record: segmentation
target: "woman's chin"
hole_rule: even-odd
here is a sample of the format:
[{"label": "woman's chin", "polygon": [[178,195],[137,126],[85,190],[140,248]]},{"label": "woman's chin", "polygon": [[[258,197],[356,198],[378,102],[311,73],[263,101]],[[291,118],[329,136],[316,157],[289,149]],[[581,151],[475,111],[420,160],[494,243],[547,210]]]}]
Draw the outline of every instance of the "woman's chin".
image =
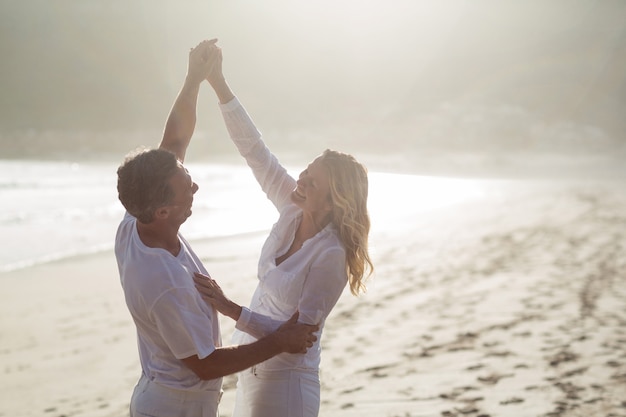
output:
[{"label": "woman's chin", "polygon": [[302,204],[305,200],[305,198],[301,196],[294,190],[291,194],[291,201],[296,204],[298,205]]}]

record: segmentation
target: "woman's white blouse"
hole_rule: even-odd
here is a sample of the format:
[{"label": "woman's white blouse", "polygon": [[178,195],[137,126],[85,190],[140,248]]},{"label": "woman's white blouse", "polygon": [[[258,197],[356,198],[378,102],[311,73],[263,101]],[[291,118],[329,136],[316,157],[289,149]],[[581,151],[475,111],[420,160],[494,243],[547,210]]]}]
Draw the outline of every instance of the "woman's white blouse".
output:
[{"label": "woman's white blouse", "polygon": [[274,225],[262,249],[258,266],[258,276],[259,282],[248,309],[244,307],[237,324],[233,342],[239,344],[249,343],[275,330],[295,313],[299,312],[299,322],[320,325],[317,342],[304,354],[281,354],[257,366],[267,369],[283,369],[296,368],[317,370],[320,363],[320,343],[324,322],[345,288],[347,281],[345,250],[332,223],[310,239],[296,252],[277,266],[275,260],[289,249],[302,216],[302,210],[291,202],[291,194],[297,183],[280,164],[261,139],[261,135],[238,99],[234,99],[220,106],[231,138],[250,167],[266,195],[279,211],[279,219]]}]

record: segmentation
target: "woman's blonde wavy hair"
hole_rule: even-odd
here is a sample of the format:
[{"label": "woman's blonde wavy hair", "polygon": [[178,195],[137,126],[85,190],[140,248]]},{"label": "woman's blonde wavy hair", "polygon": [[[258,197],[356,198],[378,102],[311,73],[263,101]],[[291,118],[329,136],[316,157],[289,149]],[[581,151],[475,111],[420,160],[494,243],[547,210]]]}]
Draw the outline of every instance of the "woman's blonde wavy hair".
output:
[{"label": "woman's blonde wavy hair", "polygon": [[347,272],[350,289],[353,295],[358,295],[366,290],[364,282],[367,271],[367,276],[371,275],[374,269],[368,251],[368,236],[370,228],[370,220],[367,208],[368,186],[367,169],[351,155],[327,149],[322,154],[320,160],[328,170],[331,201],[333,205],[331,222],[338,228],[340,238],[346,250]]}]

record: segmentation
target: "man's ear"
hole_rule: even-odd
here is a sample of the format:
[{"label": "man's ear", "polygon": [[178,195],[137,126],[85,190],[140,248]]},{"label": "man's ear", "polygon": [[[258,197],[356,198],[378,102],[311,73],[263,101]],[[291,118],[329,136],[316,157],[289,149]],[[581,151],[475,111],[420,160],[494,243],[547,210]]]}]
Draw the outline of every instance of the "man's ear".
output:
[{"label": "man's ear", "polygon": [[162,206],[164,207],[160,207],[154,211],[154,219],[163,220],[161,219],[166,219],[169,215],[170,212],[168,207],[166,206]]}]

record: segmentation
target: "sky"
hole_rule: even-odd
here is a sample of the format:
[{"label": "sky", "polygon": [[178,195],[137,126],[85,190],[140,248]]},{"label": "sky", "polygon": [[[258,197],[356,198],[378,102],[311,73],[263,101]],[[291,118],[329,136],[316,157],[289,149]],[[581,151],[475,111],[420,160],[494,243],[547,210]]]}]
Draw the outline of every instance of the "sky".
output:
[{"label": "sky", "polygon": [[[289,145],[314,142],[323,147],[334,145],[393,150],[444,148],[468,152],[479,150],[574,152],[605,151],[626,143],[626,2],[581,0],[277,0],[184,0],[0,0],[0,52],[4,58],[1,63],[0,130],[14,132],[96,131],[132,131],[159,132],[184,77],[188,49],[203,39],[217,37],[223,50],[226,77],[263,132]],[[198,131],[209,136],[224,136],[221,118],[208,84],[200,96]]]}]

